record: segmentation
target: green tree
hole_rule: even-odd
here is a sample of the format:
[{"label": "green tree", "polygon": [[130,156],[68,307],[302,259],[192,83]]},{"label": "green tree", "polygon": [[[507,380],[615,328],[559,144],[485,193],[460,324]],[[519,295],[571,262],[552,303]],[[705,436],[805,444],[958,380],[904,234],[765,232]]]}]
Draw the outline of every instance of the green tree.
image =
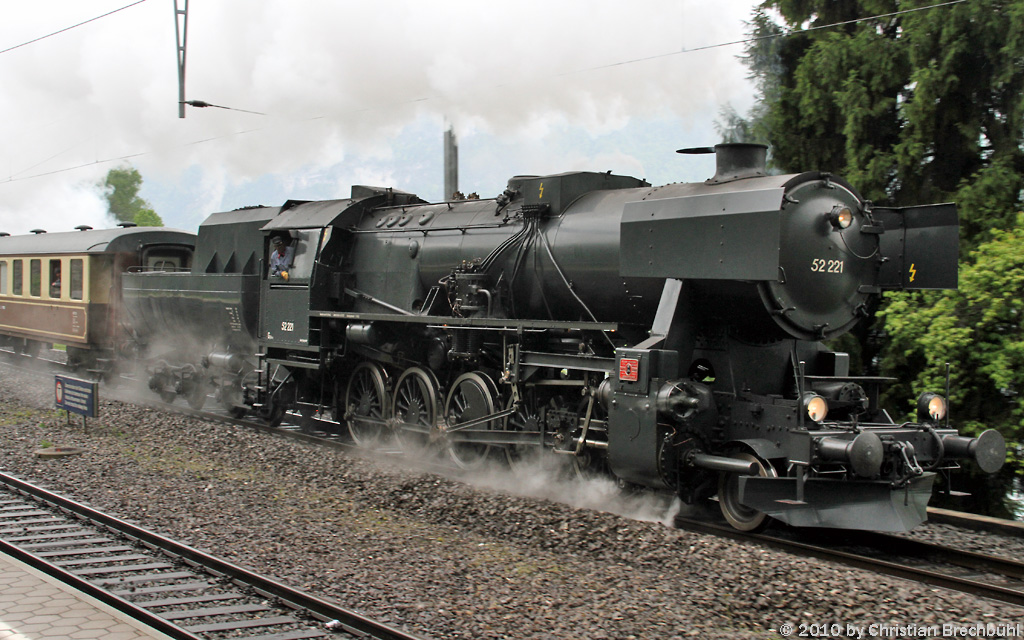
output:
[{"label": "green tree", "polygon": [[141,227],[158,227],[165,226],[160,216],[150,209],[143,209],[136,213],[132,221],[137,225]]},{"label": "green tree", "polygon": [[[954,200],[960,203],[964,246],[970,250],[990,237],[990,229],[1012,227],[1024,187],[1024,28],[1024,0],[982,0],[894,15],[884,15],[931,5],[923,0],[765,0],[754,13],[750,34],[761,38],[749,44],[745,58],[762,98],[744,128],[771,145],[773,166],[785,172],[815,169],[842,174],[870,200],[898,205]],[[728,130],[743,131],[735,122],[727,122]],[[785,33],[786,37],[765,37]]]},{"label": "green tree", "polygon": [[163,221],[150,206],[148,202],[138,195],[143,179],[138,170],[132,167],[121,167],[110,170],[101,186],[108,204],[108,211],[118,222],[133,222],[140,226],[163,226]]}]

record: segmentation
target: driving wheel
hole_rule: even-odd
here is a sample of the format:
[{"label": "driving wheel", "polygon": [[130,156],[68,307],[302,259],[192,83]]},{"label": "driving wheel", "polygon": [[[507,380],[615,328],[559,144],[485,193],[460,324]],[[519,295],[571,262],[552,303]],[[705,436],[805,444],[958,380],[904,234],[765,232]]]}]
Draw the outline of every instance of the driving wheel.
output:
[{"label": "driving wheel", "polygon": [[417,367],[411,367],[402,374],[395,386],[392,403],[392,414],[396,422],[396,434],[404,449],[414,449],[426,446],[436,426],[438,403],[439,386],[435,376],[430,371]]},{"label": "driving wheel", "polygon": [[369,449],[374,449],[390,439],[391,431],[384,416],[389,405],[387,394],[386,374],[380,366],[374,363],[364,362],[356,367],[349,379],[345,395],[344,414],[351,437],[357,446]]},{"label": "driving wheel", "polygon": [[[457,432],[458,425],[480,419],[495,413],[497,389],[494,383],[487,375],[480,372],[471,372],[462,375],[453,383],[445,403],[445,414],[449,431]],[[449,439],[447,445],[450,456],[458,467],[464,469],[475,469],[483,464],[496,448],[489,445]],[[498,419],[471,427],[475,431],[501,428]]]}]

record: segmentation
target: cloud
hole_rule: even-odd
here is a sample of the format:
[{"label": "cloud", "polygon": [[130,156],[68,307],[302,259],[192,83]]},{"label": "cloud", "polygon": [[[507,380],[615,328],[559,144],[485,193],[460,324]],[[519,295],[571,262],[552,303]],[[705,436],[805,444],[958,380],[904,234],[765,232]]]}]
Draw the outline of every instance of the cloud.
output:
[{"label": "cloud", "polygon": [[[645,0],[627,5],[611,0],[511,1],[389,0],[361,3],[224,0],[190,5],[187,57],[187,98],[268,114],[260,116],[230,110],[189,108],[186,120],[178,119],[174,23],[165,3],[154,0],[0,56],[0,119],[4,143],[0,149],[0,225],[19,230],[20,204],[89,192],[81,186],[125,159],[140,168],[147,180],[182,181],[191,166],[203,167],[201,181],[180,182],[180,190],[202,189],[206,206],[233,186],[268,176],[315,173],[348,158],[367,157],[375,161],[392,157],[397,136],[417,121],[453,122],[460,132],[481,132],[505,142],[546,140],[564,127],[575,127],[600,136],[646,118],[699,119],[709,130],[719,103],[748,101],[752,90],[734,47],[680,54],[680,50],[737,39],[754,3],[747,0],[713,3],[690,0]],[[10,8],[0,28],[0,49],[123,6],[125,0],[82,3],[71,0],[40,0]],[[60,206],[82,206],[78,196]],[[398,166],[382,173],[402,174]]]}]

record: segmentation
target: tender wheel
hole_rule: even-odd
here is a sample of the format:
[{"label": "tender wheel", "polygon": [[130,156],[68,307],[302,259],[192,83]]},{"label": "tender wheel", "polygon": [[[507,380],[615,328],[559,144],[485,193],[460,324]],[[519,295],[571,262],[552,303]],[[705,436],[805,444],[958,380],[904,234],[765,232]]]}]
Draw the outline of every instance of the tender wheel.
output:
[{"label": "tender wheel", "polygon": [[261,417],[272,427],[280,426],[287,410],[294,401],[296,396],[296,384],[293,378],[289,376],[282,381],[276,384],[276,389],[268,396],[267,401],[268,405],[263,407],[261,413]]},{"label": "tender wheel", "polygon": [[[514,413],[506,418],[503,426],[506,431],[533,433],[537,434],[537,444],[513,444],[504,446],[504,453],[510,468],[517,474],[524,474],[529,473],[530,463],[538,458],[544,450],[541,441],[541,418],[535,394],[531,391],[521,398],[518,408]],[[510,398],[506,408],[510,408],[514,400]]]},{"label": "tender wheel", "polygon": [[[723,515],[730,524],[738,530],[751,532],[763,530],[769,524],[769,517],[765,513],[749,508],[739,502],[739,492],[738,475],[730,473],[721,473],[719,479],[719,488],[718,493],[720,508]],[[770,464],[749,453],[739,452],[730,457],[757,463],[760,477],[777,477],[777,472]]]},{"label": "tender wheel", "polygon": [[206,385],[197,383],[187,397],[187,401],[191,409],[198,411],[202,410],[207,398],[207,390]]},{"label": "tender wheel", "polygon": [[435,376],[430,371],[417,367],[413,367],[406,370],[397,381],[393,395],[391,415],[397,420],[396,434],[405,449],[421,448],[427,444],[436,427],[437,419],[439,386]]},{"label": "tender wheel", "polygon": [[281,425],[287,408],[282,404],[274,404],[267,410],[265,418],[268,425],[272,427],[277,427]]},{"label": "tender wheel", "polygon": [[376,448],[389,439],[391,435],[385,416],[389,403],[387,392],[386,373],[379,365],[365,361],[356,367],[349,379],[345,394],[344,415],[352,439],[358,446],[369,449]]},{"label": "tender wheel", "polygon": [[[488,416],[495,413],[497,389],[492,380],[482,372],[472,372],[461,375],[453,384],[445,401],[445,414],[449,428],[454,428],[460,424]],[[466,469],[479,468],[496,449],[490,445],[454,441],[450,440],[447,447],[451,458],[459,468]],[[499,427],[495,420],[473,428],[493,430]]]},{"label": "tender wheel", "polygon": [[218,387],[216,397],[217,402],[234,418],[241,418],[245,416],[248,410],[243,401],[243,392],[240,386],[229,386],[223,385]]},{"label": "tender wheel", "polygon": [[208,386],[205,379],[193,368],[192,370],[191,385],[186,396],[186,399],[189,405],[193,410],[198,411],[202,409],[206,401],[208,392]]}]

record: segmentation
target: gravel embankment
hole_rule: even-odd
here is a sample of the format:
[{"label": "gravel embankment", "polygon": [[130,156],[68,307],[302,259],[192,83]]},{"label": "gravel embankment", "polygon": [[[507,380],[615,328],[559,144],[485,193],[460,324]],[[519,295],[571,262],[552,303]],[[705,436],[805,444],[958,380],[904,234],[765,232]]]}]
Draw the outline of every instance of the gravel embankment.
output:
[{"label": "gravel embankment", "polygon": [[[499,488],[515,488],[535,496],[542,490],[585,504],[608,501],[619,512],[645,513],[651,519],[666,518],[663,507],[649,500],[613,500],[604,484],[582,486],[535,475],[527,484],[498,471],[474,486],[427,472],[403,469],[399,461],[372,459],[297,443],[286,439],[116,402],[101,402],[101,416],[84,431],[77,415],[69,426],[52,408],[52,378],[25,380],[0,364],[0,470],[36,482],[150,528],[414,632],[439,639],[777,638],[780,624],[926,625],[1020,622],[1020,609],[734,542],[540,498],[511,495]],[[85,447],[85,455],[54,460],[36,459],[31,452],[45,442]]]}]

